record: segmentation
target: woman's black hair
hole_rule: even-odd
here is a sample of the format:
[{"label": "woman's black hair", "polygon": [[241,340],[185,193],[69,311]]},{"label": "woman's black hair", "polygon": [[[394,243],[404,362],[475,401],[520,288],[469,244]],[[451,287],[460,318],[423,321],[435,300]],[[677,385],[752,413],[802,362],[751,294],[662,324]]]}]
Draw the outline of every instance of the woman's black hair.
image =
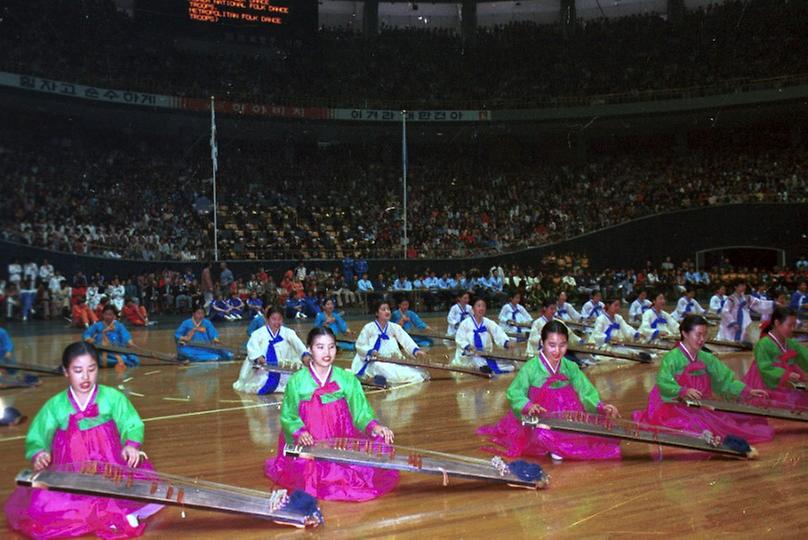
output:
[{"label": "woman's black hair", "polygon": [[616,302],[620,302],[622,307],[622,300],[618,297],[614,297],[612,298],[608,298],[604,300],[604,306],[607,307],[611,305]]},{"label": "woman's black hair", "polygon": [[761,325],[761,333],[767,333],[775,328],[775,322],[783,323],[791,316],[796,316],[796,311],[790,307],[784,306],[777,306],[774,310],[771,315],[770,319]]},{"label": "woman's black hair", "polygon": [[315,339],[320,336],[330,336],[336,342],[336,337],[333,331],[329,327],[324,325],[320,327],[313,327],[309,332],[307,336],[306,343],[308,347],[311,347]]},{"label": "woman's black hair", "polygon": [[108,311],[112,311],[115,315],[117,318],[118,313],[116,308],[115,307],[112,303],[109,303],[105,304],[102,310],[102,314]]},{"label": "woman's black hair", "polygon": [[270,305],[265,308],[264,313],[265,319],[269,319],[272,315],[276,313],[281,314],[282,317],[284,313],[282,309],[278,306],[274,305]]},{"label": "woman's black hair", "polygon": [[98,354],[96,348],[90,343],[83,341],[79,341],[70,344],[64,349],[62,357],[62,366],[65,372],[69,369],[71,362],[76,358],[88,354],[97,362],[98,360]]},{"label": "woman's black hair", "polygon": [[520,295],[521,298],[521,293],[519,289],[514,289],[508,294],[508,298],[509,300],[513,299],[516,295]]},{"label": "woman's black hair", "polygon": [[685,317],[680,324],[680,336],[682,336],[686,333],[688,333],[693,330],[697,326],[708,326],[708,321],[704,317],[700,315],[690,314]]},{"label": "woman's black hair", "polygon": [[381,307],[386,304],[389,308],[391,303],[387,300],[383,299],[379,300],[378,300],[373,303],[373,315],[377,315]]},{"label": "woman's black hair", "polygon": [[569,331],[567,327],[563,322],[556,320],[552,320],[543,326],[541,333],[541,339],[542,341],[546,340],[547,336],[552,333],[564,335],[569,340]]},{"label": "woman's black hair", "polygon": [[542,306],[544,308],[546,308],[552,305],[557,305],[557,300],[550,297],[543,299]]}]

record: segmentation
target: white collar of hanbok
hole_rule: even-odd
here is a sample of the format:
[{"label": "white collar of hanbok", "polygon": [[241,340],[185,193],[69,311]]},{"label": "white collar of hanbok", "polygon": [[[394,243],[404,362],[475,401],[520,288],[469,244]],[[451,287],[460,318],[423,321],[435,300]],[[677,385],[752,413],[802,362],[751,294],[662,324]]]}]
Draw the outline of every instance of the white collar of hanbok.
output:
[{"label": "white collar of hanbok", "polygon": [[86,400],[82,405],[82,403],[78,396],[74,391],[72,387],[69,387],[68,389],[75,403],[78,407],[80,412],[84,412],[89,405],[93,400],[95,396],[97,388],[95,384],[87,396]]}]

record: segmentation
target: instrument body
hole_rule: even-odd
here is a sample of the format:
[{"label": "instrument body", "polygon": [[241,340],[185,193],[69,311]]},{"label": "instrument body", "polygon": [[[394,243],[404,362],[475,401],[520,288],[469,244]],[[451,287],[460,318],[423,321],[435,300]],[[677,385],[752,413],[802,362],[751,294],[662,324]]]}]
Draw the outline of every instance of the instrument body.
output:
[{"label": "instrument body", "polygon": [[[591,344],[575,344],[568,341],[567,350],[570,352],[585,354],[591,354],[604,356],[633,361],[641,363],[651,363],[653,359],[648,353],[642,352],[633,353],[616,351],[598,347]],[[623,347],[624,343],[614,343]],[[632,345],[624,345],[629,347]]]},{"label": "instrument body", "polygon": [[64,372],[61,366],[48,366],[36,364],[19,363],[4,361],[0,361],[0,368],[27,372],[47,374],[48,375],[63,375]]},{"label": "instrument body", "polygon": [[306,511],[299,511],[291,501],[302,498],[297,492],[290,497],[285,490],[277,490],[270,493],[233,487],[227,485],[201,481],[149,471],[128,468],[108,463],[87,462],[82,464],[78,472],[51,467],[38,472],[23,470],[16,476],[16,483],[22,486],[70,493],[109,497],[241,514],[267,519],[280,524],[302,527],[317,526],[324,521],[315,500],[304,493],[302,499],[308,497]]},{"label": "instrument body", "polygon": [[808,410],[794,407],[784,408],[773,406],[757,405],[735,401],[729,401],[705,399],[696,400],[682,399],[683,403],[689,407],[704,407],[714,410],[762,417],[804,422],[808,422]]},{"label": "instrument body", "polygon": [[[349,465],[358,465],[409,472],[417,472],[444,476],[444,485],[448,485],[448,477],[455,477],[476,480],[485,480],[532,489],[543,489],[549,485],[549,479],[538,467],[538,478],[532,479],[522,478],[512,472],[511,465],[498,457],[488,460],[393,446],[369,440],[351,439],[336,439],[328,441],[321,441],[312,446],[286,445],[284,449],[284,455],[299,458],[320,460]],[[408,452],[402,455],[402,451]]]},{"label": "instrument body", "polygon": [[493,374],[469,368],[448,365],[434,362],[415,359],[404,359],[383,357],[375,355],[372,361],[384,362],[411,367],[415,367],[425,369],[433,369],[437,370],[461,373],[475,376],[483,378],[493,378]]},{"label": "instrument body", "polygon": [[573,411],[566,411],[540,416],[523,416],[522,425],[537,428],[541,428],[623,440],[642,442],[655,445],[668,446],[693,450],[698,450],[732,457],[751,458],[758,454],[753,448],[742,450],[735,448],[708,432],[703,433],[699,436],[680,432],[665,427],[644,425],[593,414]]},{"label": "instrument body", "polygon": [[176,363],[187,363],[187,361],[181,361],[174,355],[167,354],[140,348],[139,347],[135,348],[123,347],[110,344],[94,344],[95,350],[121,354],[133,354],[148,358],[151,358],[167,362]]}]

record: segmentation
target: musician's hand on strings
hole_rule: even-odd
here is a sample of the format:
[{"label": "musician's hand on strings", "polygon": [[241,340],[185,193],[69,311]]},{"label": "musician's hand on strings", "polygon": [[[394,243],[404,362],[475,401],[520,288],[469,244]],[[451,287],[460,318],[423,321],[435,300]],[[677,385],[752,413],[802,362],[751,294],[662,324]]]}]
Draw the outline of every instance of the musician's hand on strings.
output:
[{"label": "musician's hand on strings", "polygon": [[298,436],[297,440],[300,445],[306,446],[310,446],[314,444],[314,440],[312,435],[307,431],[302,431]]},{"label": "musician's hand on strings", "polygon": [[130,468],[134,468],[138,466],[140,462],[140,454],[139,450],[132,446],[128,445],[123,448],[122,452],[122,456],[125,461]]},{"label": "musician's hand on strings", "polygon": [[394,440],[394,435],[393,431],[389,428],[380,424],[375,424],[372,430],[372,435],[378,437],[383,437],[386,444],[393,444]]},{"label": "musician's hand on strings", "polygon": [[790,381],[794,382],[798,382],[801,380],[801,376],[799,373],[795,372],[791,372],[788,377]]},{"label": "musician's hand on strings", "polygon": [[38,472],[46,468],[50,465],[51,461],[51,455],[48,451],[44,451],[37,454],[33,462],[33,466],[34,472]]},{"label": "musician's hand on strings", "polygon": [[620,416],[619,411],[616,406],[609,404],[604,403],[602,406],[603,411],[605,415],[611,418],[619,418]]},{"label": "musician's hand on strings", "polygon": [[261,366],[266,365],[266,360],[264,356],[262,356],[254,360],[254,364],[260,367]]},{"label": "musician's hand on strings", "polygon": [[768,399],[769,395],[767,391],[760,389],[749,389],[749,394],[754,397]]},{"label": "musician's hand on strings", "polygon": [[421,350],[417,350],[416,352],[415,350],[414,356],[418,357],[421,356],[421,357],[426,356],[427,353],[425,351]]},{"label": "musician's hand on strings", "polygon": [[684,397],[690,400],[698,401],[702,399],[702,393],[698,390],[694,388],[688,388],[684,393]]},{"label": "musician's hand on strings", "polygon": [[534,404],[528,409],[528,413],[527,411],[528,416],[539,416],[543,413],[548,412],[545,408],[538,404]]}]

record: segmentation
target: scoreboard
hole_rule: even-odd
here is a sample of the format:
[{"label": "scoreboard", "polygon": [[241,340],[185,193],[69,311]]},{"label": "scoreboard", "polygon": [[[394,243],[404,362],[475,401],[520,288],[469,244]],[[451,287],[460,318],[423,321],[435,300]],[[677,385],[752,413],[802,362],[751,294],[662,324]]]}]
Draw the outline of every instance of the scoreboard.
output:
[{"label": "scoreboard", "polygon": [[318,19],[318,0],[136,0],[135,8],[137,15],[170,26],[175,30],[191,32],[198,35],[207,33],[216,34],[219,29],[238,30],[248,32],[270,34],[278,37],[287,36],[304,37],[312,35],[316,32]]},{"label": "scoreboard", "polygon": [[275,25],[279,26],[288,25],[293,18],[298,7],[294,1],[272,0],[186,0],[189,20],[215,24],[220,22],[231,23],[244,23],[254,25]]}]

